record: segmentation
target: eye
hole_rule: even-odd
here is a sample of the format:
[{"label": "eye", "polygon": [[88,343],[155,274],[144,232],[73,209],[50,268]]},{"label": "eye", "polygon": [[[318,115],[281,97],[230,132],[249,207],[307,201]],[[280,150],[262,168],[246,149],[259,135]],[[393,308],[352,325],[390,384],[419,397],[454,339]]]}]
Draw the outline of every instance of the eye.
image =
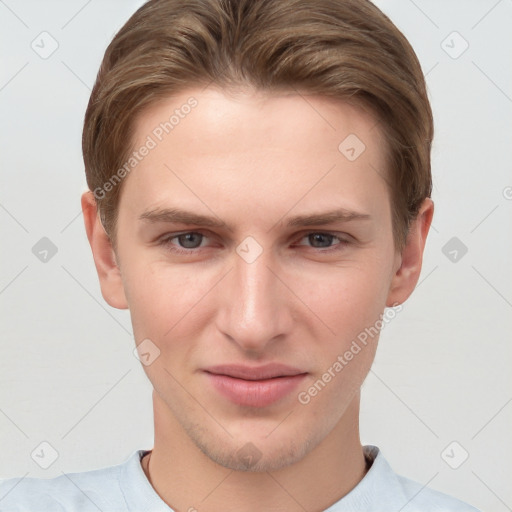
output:
[{"label": "eye", "polygon": [[[159,244],[173,252],[181,254],[193,254],[198,251],[193,250],[202,246],[202,242],[205,240],[205,235],[199,232],[184,232],[186,233],[168,235],[160,240]],[[178,245],[172,242],[176,238]]]},{"label": "eye", "polygon": [[[208,238],[204,233],[192,231],[190,232],[168,234],[160,239],[158,244],[162,246],[167,250],[176,254],[187,255],[191,256],[199,253],[201,248],[207,247]],[[310,232],[302,235],[299,241],[307,240],[307,244],[301,243],[297,243],[298,246],[310,245],[313,250],[318,250],[315,252],[323,253],[340,250],[343,250],[346,246],[350,244],[350,240],[341,237],[334,233],[318,232]]]},{"label": "eye", "polygon": [[[301,239],[302,240],[306,239],[311,245],[314,249],[327,249],[319,252],[326,252],[330,250],[339,250],[350,243],[347,239],[342,238],[332,233],[316,232],[309,232],[304,235]],[[339,242],[332,245],[335,241]],[[305,245],[303,244],[297,244],[300,245]]]},{"label": "eye", "polygon": [[200,246],[203,238],[203,236],[201,233],[193,232],[177,235],[176,237],[181,245],[182,243],[185,248],[190,249],[196,248]]}]

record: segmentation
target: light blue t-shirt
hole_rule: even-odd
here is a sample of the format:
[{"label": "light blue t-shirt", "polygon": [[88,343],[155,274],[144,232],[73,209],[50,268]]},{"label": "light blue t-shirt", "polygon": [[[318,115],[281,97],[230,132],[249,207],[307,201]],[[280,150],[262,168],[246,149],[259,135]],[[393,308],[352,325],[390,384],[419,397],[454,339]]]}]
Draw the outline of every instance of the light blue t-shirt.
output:
[{"label": "light blue t-shirt", "polygon": [[[51,479],[29,478],[13,478],[0,480],[0,512],[173,512],[171,508],[160,498],[149,482],[141,466],[141,459],[148,451],[138,449],[123,463],[109,467],[78,473],[68,473]],[[335,504],[328,508],[325,512],[478,512],[477,509],[445,494],[429,489],[416,482],[395,474],[377,447],[369,445],[364,447],[366,457],[373,462],[366,475],[355,488]]]}]

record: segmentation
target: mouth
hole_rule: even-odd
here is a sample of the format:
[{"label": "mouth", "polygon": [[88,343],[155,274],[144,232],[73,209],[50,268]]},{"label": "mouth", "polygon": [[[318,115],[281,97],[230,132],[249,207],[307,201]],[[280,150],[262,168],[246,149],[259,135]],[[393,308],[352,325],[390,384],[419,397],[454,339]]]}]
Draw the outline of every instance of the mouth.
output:
[{"label": "mouth", "polygon": [[265,407],[281,400],[291,393],[308,374],[300,369],[280,364],[269,364],[264,366],[254,367],[239,365],[221,365],[205,369],[204,373],[215,390],[221,395],[236,405],[250,407]]}]

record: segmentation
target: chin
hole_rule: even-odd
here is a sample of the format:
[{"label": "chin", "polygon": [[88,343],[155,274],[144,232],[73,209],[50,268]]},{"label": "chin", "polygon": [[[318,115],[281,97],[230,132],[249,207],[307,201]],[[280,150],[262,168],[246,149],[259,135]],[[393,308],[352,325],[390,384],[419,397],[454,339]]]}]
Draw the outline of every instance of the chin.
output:
[{"label": "chin", "polygon": [[302,460],[309,450],[306,443],[297,446],[292,442],[285,444],[279,442],[279,446],[265,446],[257,445],[250,440],[241,444],[240,448],[231,450],[228,446],[221,447],[213,445],[200,447],[204,454],[208,456],[214,462],[230,470],[248,472],[271,472],[281,470]]},{"label": "chin", "polygon": [[308,431],[302,438],[298,433],[292,433],[289,429],[281,427],[281,431],[268,434],[268,428],[262,435],[250,435],[246,434],[232,437],[215,435],[201,429],[193,429],[188,431],[189,437],[201,452],[214,462],[230,470],[248,472],[268,472],[277,471],[299,462],[313,449],[320,443],[322,436],[317,432]]}]

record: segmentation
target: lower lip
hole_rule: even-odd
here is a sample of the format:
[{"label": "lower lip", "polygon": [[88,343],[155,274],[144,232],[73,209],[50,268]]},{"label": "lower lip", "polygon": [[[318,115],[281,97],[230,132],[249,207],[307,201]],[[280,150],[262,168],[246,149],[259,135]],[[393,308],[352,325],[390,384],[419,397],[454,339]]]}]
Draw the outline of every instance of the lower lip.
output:
[{"label": "lower lip", "polygon": [[306,374],[251,381],[205,372],[215,389],[235,404],[242,406],[257,407],[264,407],[276,402],[291,393],[299,384],[304,378]]}]

